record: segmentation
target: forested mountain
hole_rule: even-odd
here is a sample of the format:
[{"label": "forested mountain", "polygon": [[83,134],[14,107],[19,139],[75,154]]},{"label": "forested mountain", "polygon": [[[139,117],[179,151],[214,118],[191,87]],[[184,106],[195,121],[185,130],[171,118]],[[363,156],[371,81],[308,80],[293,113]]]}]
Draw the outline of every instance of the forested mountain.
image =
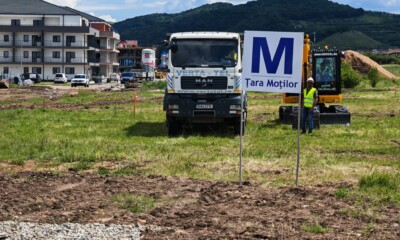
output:
[{"label": "forested mountain", "polygon": [[[169,33],[183,31],[224,31],[243,32],[247,30],[272,31],[289,31],[304,32],[310,34],[312,39],[316,36],[317,43],[331,36],[340,33],[345,33],[346,39],[339,39],[334,45],[339,48],[354,49],[364,48],[368,49],[377,48],[400,47],[400,15],[377,12],[366,11],[360,8],[356,9],[349,6],[336,3],[326,0],[258,0],[239,5],[234,5],[227,3],[219,3],[209,4],[176,14],[152,14],[133,18],[118,22],[113,25],[120,34],[122,39],[133,39],[138,40],[141,46],[157,44]],[[353,40],[352,33],[356,33]],[[366,43],[365,45],[356,42]]]}]

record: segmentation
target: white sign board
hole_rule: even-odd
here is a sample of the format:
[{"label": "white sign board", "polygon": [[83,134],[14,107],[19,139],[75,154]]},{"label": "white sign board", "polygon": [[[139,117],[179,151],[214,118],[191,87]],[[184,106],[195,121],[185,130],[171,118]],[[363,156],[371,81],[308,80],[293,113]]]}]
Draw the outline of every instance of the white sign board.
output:
[{"label": "white sign board", "polygon": [[294,32],[272,32],[250,31],[245,31],[243,66],[243,80],[244,78],[243,88],[248,91],[269,92],[301,93],[301,89],[304,33]]}]

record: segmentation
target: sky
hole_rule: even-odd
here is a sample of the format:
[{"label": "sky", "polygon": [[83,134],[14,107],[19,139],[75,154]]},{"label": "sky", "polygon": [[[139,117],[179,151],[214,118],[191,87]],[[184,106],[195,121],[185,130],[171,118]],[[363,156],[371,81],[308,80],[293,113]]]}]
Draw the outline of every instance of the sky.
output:
[{"label": "sky", "polygon": [[[45,0],[59,6],[67,6],[103,19],[112,22],[117,22],[125,20],[129,18],[155,13],[177,13],[207,4],[218,2],[227,2],[236,5],[248,2],[250,0]],[[400,0],[331,0],[334,2],[349,5],[355,8],[362,8],[366,10],[376,11],[400,14]]]}]

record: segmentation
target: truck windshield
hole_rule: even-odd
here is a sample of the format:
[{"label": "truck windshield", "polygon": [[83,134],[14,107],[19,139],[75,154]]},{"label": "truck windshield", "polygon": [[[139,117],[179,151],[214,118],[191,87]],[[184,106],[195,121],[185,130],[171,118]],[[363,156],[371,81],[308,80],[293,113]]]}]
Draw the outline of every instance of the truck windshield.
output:
[{"label": "truck windshield", "polygon": [[222,39],[224,40],[216,39],[174,39],[173,42],[173,46],[171,50],[172,54],[171,53],[172,65],[175,67],[234,67],[237,65],[238,55],[238,40],[232,39]]}]

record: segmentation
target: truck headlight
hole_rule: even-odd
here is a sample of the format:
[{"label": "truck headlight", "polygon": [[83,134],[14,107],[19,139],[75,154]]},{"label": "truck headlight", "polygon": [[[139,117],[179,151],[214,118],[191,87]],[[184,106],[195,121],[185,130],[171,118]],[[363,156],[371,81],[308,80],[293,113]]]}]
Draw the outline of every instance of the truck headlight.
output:
[{"label": "truck headlight", "polygon": [[230,109],[229,113],[232,114],[236,114],[240,115],[241,113],[241,105],[230,105]]},{"label": "truck headlight", "polygon": [[241,105],[230,105],[230,109],[233,110],[241,110]]}]

